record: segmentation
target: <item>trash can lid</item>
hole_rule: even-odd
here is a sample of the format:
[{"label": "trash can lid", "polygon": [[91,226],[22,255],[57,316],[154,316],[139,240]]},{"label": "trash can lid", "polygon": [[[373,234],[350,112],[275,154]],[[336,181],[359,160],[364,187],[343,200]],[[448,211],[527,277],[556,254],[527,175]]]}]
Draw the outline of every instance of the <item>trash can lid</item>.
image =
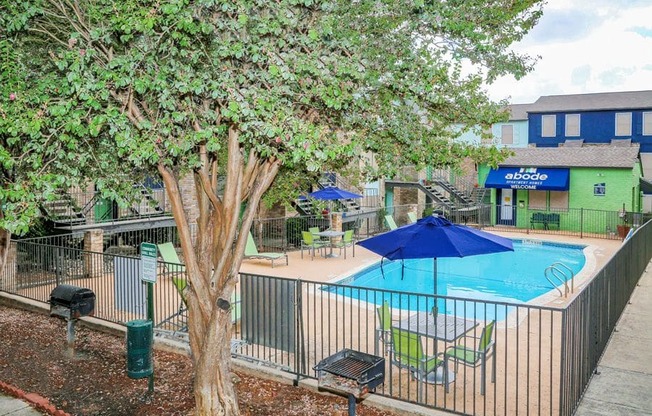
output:
[{"label": "trash can lid", "polygon": [[126,325],[128,327],[140,327],[149,326],[151,325],[151,321],[142,319],[137,319],[139,320],[132,320],[127,322]]}]

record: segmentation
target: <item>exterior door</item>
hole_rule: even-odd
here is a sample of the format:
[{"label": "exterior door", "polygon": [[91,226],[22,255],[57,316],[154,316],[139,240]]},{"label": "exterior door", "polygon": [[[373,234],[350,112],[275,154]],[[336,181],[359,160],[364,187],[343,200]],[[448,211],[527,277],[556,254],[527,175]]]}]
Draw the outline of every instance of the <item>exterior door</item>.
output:
[{"label": "exterior door", "polygon": [[513,202],[514,200],[514,190],[510,189],[499,189],[499,197],[500,205],[498,209],[498,223],[502,225],[515,225],[516,213]]}]

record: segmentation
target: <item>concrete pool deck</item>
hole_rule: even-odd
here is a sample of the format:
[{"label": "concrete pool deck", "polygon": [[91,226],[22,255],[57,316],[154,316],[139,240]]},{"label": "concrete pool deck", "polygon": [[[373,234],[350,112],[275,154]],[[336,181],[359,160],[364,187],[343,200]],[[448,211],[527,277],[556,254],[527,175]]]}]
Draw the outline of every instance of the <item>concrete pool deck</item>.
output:
[{"label": "concrete pool deck", "polygon": [[[648,276],[647,280],[641,280],[642,286],[634,292],[633,301],[639,298],[639,309],[628,307],[618,325],[619,332],[614,335],[600,365],[601,375],[594,376],[577,414],[582,415],[632,414],[639,415],[652,415],[652,400],[647,393],[652,387],[652,370],[648,363],[652,361],[652,350],[644,346],[652,340],[652,310],[649,300],[652,295],[652,276]],[[269,262],[249,260],[243,262],[241,272],[293,278],[315,281],[336,281],[376,262],[381,258],[361,247],[356,247],[356,256],[352,258],[350,249],[346,258],[323,258],[317,255],[312,261],[306,252],[302,261],[299,251],[290,253],[289,266],[270,267]],[[622,241],[564,236],[491,231],[497,234],[514,239],[527,239],[586,245],[587,262],[575,285],[575,292],[566,298],[560,296],[555,290],[535,300],[538,305],[562,307],[572,299],[611,258],[621,245]],[[539,409],[544,413],[560,411],[554,404],[552,409],[544,405]],[[501,377],[512,377],[514,370],[511,365]],[[505,409],[506,414],[528,410],[512,408]],[[492,397],[485,397],[485,402],[490,408],[493,401]],[[548,326],[549,316],[544,316],[542,326]],[[634,309],[634,317],[627,318],[627,314],[630,309]],[[556,355],[559,347],[555,345],[550,351]],[[498,414],[504,404],[498,403]],[[509,340],[514,339],[512,327]],[[431,414],[446,414],[442,410]]]},{"label": "concrete pool deck", "polygon": [[[272,268],[269,261],[261,260],[244,260],[240,269],[242,273],[247,273],[306,280],[320,282],[334,282],[363,269],[380,260],[380,256],[360,246],[356,246],[354,258],[350,246],[347,250],[347,259],[343,256],[332,258],[326,258],[316,255],[313,260],[305,249],[302,260],[300,250],[288,252],[289,265],[279,265]],[[509,238],[548,241],[572,244],[586,245],[587,261],[583,270],[576,276],[575,287],[576,294],[594,275],[609,260],[622,244],[621,240],[611,240],[591,238],[582,238],[571,236],[543,234],[530,234],[518,232],[498,232],[494,230],[490,232]],[[570,294],[568,298],[560,297],[557,292],[554,291],[538,299],[534,302],[539,305],[561,306],[574,297]],[[334,253],[338,254],[339,250],[335,249]]]}]

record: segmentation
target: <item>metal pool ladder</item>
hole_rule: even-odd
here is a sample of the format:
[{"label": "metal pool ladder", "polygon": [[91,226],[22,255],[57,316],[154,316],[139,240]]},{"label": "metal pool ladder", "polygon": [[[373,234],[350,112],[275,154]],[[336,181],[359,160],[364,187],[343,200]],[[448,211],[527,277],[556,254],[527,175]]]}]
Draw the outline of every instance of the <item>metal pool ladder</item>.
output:
[{"label": "metal pool ladder", "polygon": [[[574,293],[574,273],[570,267],[561,262],[556,262],[548,266],[544,271],[544,275],[547,280],[551,284],[559,291],[561,296],[567,297],[569,292],[568,283],[569,278],[568,274],[570,274],[570,280],[571,284],[570,293]],[[553,278],[560,282],[564,284],[564,292],[554,283]]]}]

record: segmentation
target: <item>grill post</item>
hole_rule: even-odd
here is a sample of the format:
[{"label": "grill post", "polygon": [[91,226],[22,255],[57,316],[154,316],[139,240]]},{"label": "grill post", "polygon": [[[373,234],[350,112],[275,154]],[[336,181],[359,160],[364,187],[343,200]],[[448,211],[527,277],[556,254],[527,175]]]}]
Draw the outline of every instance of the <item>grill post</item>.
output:
[{"label": "grill post", "polygon": [[356,403],[356,399],[354,395],[353,394],[349,394],[348,397],[348,416],[355,416]]},{"label": "grill post", "polygon": [[67,350],[70,355],[70,356],[74,356],[74,352],[75,330],[75,326],[77,319],[72,318],[70,319],[66,319],[67,323]]}]

